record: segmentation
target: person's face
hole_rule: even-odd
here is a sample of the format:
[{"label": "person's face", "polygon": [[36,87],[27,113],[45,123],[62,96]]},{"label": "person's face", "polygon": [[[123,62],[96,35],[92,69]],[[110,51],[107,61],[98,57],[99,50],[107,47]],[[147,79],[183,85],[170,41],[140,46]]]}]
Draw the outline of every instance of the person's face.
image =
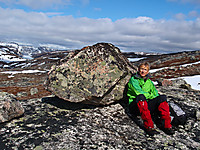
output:
[{"label": "person's face", "polygon": [[148,66],[142,65],[141,67],[140,65],[139,72],[140,76],[141,74],[141,77],[145,77],[149,72],[149,70]]}]

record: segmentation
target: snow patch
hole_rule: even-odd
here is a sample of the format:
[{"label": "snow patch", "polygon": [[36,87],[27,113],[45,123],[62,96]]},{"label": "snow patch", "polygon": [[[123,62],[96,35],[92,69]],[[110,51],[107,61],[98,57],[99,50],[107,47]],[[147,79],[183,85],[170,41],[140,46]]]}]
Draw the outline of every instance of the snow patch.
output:
[{"label": "snow patch", "polygon": [[0,72],[0,73],[5,74],[11,74],[14,75],[12,74],[26,73],[44,73],[48,71],[34,70],[24,70],[22,71],[8,71]]},{"label": "snow patch", "polygon": [[199,60],[198,62],[192,63],[182,65],[180,66],[184,67],[195,64],[199,64],[200,62]]},{"label": "snow patch", "polygon": [[141,58],[129,58],[127,59],[131,62],[135,62],[145,58],[147,57],[143,57]]},{"label": "snow patch", "polygon": [[153,73],[164,69],[168,69],[170,67],[164,67],[162,68],[156,69],[152,69],[148,72]]},{"label": "snow patch", "polygon": [[182,79],[186,81],[188,85],[189,84],[190,84],[192,89],[196,90],[200,90],[200,75],[196,75],[192,76],[187,76],[175,78],[169,79],[171,80]]},{"label": "snow patch", "polygon": [[33,59],[33,57],[29,55],[23,55],[23,57],[21,58],[28,59]]},{"label": "snow patch", "polygon": [[187,83],[191,85],[192,89],[199,90],[200,90],[200,75],[194,75],[196,76],[191,76],[179,77],[183,79],[184,79]]}]

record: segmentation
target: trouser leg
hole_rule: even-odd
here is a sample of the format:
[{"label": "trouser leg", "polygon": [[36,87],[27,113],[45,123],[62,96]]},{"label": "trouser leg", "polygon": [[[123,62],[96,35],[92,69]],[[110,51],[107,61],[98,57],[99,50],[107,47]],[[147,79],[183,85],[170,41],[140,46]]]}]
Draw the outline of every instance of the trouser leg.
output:
[{"label": "trouser leg", "polygon": [[136,98],[137,105],[142,119],[144,123],[144,127],[148,129],[149,128],[154,128],[154,126],[151,116],[150,111],[149,111],[147,102],[145,96],[141,94],[142,95],[138,95]]},{"label": "trouser leg", "polygon": [[159,104],[161,105],[158,106],[158,110],[160,113],[161,118],[164,122],[164,128],[171,128],[172,127],[171,123],[171,119],[169,110],[169,106],[167,102],[165,101]]},{"label": "trouser leg", "polygon": [[164,95],[159,97],[158,96],[160,103],[158,107],[158,111],[160,112],[161,121],[164,122],[162,125],[163,130],[166,134],[171,135],[173,135],[175,133],[173,129],[172,130],[171,119],[169,110],[169,106],[166,100],[166,96]]},{"label": "trouser leg", "polygon": [[169,106],[167,102],[167,97],[165,95],[161,95],[153,99],[148,101],[149,109],[152,112],[150,113],[158,111],[159,114],[161,119],[160,125],[164,127],[165,128],[170,128],[172,127],[171,123],[171,119],[170,115]]}]

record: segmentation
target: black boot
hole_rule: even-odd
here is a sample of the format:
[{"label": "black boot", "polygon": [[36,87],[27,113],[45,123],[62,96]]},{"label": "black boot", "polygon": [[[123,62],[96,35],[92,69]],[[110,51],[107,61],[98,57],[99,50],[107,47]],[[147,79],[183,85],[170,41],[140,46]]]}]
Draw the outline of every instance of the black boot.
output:
[{"label": "black boot", "polygon": [[176,132],[171,128],[163,128],[163,132],[164,132],[168,135],[172,135]]},{"label": "black boot", "polygon": [[153,136],[156,134],[160,133],[158,132],[153,128],[147,128],[149,129],[145,128],[145,131],[148,135]]}]

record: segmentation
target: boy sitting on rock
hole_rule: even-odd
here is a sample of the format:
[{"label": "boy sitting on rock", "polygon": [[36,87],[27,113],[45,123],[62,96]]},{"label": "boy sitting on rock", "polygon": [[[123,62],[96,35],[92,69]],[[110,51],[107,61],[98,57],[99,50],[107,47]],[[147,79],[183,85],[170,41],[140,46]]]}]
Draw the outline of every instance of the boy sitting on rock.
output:
[{"label": "boy sitting on rock", "polygon": [[131,77],[128,84],[128,89],[127,94],[129,98],[129,108],[130,112],[137,108],[135,108],[136,105],[139,110],[143,122],[146,133],[152,136],[157,133],[155,129],[154,128],[154,123],[153,123],[151,114],[158,111],[160,116],[161,129],[167,134],[169,135],[173,135],[175,133],[173,129],[172,130],[171,119],[169,109],[169,105],[168,105],[166,96],[164,95],[159,95],[158,92],[153,83],[149,78],[150,63],[146,62],[145,63],[141,63],[138,68],[138,72]]}]

